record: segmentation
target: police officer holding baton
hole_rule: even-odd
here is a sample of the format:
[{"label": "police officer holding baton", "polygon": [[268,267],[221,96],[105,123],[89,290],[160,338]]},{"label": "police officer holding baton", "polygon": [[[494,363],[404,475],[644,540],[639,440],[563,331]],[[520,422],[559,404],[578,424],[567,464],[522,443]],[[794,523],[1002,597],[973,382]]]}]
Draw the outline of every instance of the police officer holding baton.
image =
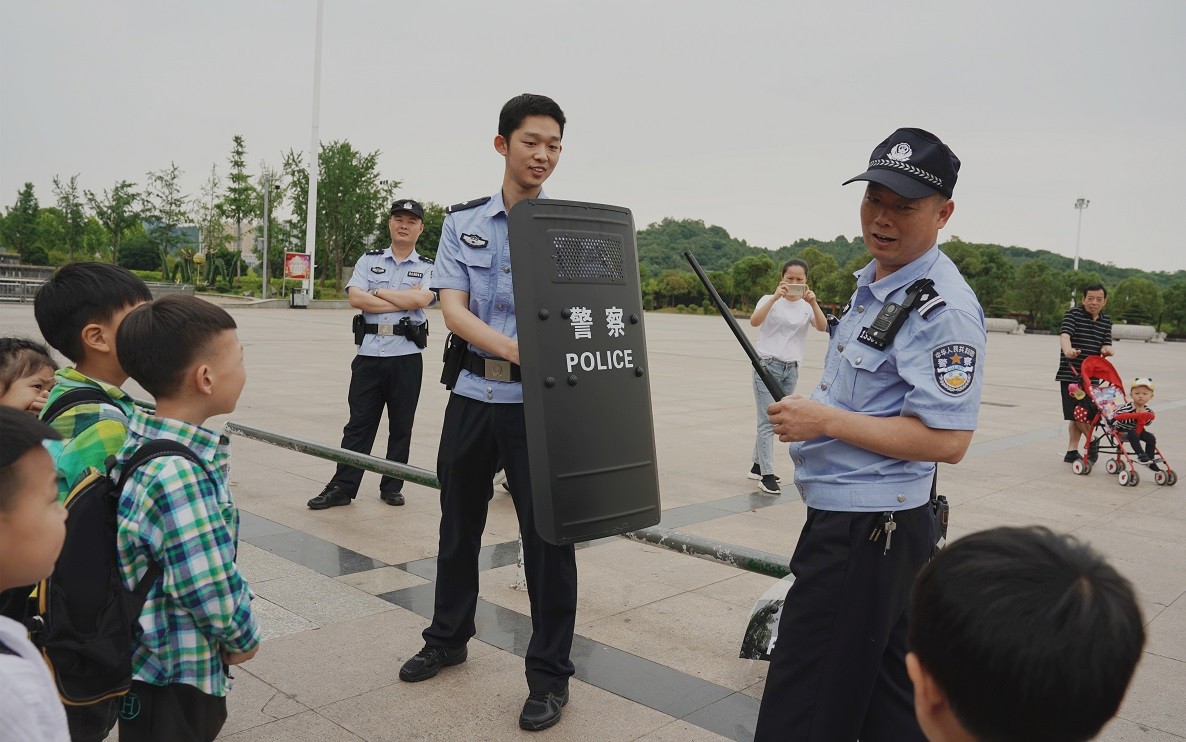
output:
[{"label": "police officer holding baton", "polygon": [[[427,343],[428,325],[423,309],[435,302],[435,294],[430,289],[433,261],[419,255],[414,248],[424,229],[422,204],[408,198],[393,202],[388,221],[391,244],[387,248],[369,251],[361,256],[346,287],[351,306],[361,311],[351,326],[358,352],[351,365],[351,380],[348,395],[350,418],[343,431],[342,448],[370,455],[384,407],[388,410],[389,433],[386,459],[404,464],[408,461],[413,423],[420,393],[423,365],[421,353]],[[323,491],[308,501],[307,506],[315,511],[350,504],[358,491],[364,471],[341,463]],[[383,475],[380,485],[380,496],[388,505],[404,505],[403,480]]]},{"label": "police officer holding baton", "polygon": [[964,456],[976,426],[983,374],[984,317],[976,296],[937,244],[937,235],[954,211],[952,197],[960,162],[936,136],[919,129],[899,129],[873,150],[867,171],[849,180],[867,182],[860,210],[863,236],[873,260],[858,274],[856,291],[830,342],[821,381],[809,399],[794,394],[770,406],[768,414],[781,441],[790,442],[797,489],[808,506],[806,521],[789,566],[796,579],[787,596],[763,696],[756,732],[756,740],[903,741],[924,739],[915,718],[911,685],[905,666],[908,593],[916,574],[931,556],[937,542],[935,462],[956,463]]}]

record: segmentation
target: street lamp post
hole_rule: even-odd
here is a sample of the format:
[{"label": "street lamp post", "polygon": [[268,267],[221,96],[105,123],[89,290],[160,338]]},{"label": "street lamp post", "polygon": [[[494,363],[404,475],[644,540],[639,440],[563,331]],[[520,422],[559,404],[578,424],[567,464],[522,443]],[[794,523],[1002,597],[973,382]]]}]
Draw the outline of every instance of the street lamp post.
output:
[{"label": "street lamp post", "polygon": [[[1083,211],[1090,205],[1090,199],[1078,198],[1073,206],[1078,212],[1078,223],[1076,239],[1076,246],[1073,267],[1073,271],[1077,273],[1079,264],[1080,243],[1082,219]],[[1073,308],[1075,304],[1075,291],[1073,288],[1070,305]]]}]

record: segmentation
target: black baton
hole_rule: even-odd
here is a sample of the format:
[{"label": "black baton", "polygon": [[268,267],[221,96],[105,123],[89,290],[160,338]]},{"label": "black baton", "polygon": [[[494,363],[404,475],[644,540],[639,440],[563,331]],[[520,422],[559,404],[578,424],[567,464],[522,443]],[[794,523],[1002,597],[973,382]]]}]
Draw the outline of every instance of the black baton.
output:
[{"label": "black baton", "polygon": [[683,255],[687,259],[695,273],[708,292],[719,313],[723,317],[749,358],[754,369],[775,401],[782,399],[785,395],[777,380],[770,373],[766,368],[761,365],[760,358],[715,288],[693,255],[690,251],[684,251]]}]

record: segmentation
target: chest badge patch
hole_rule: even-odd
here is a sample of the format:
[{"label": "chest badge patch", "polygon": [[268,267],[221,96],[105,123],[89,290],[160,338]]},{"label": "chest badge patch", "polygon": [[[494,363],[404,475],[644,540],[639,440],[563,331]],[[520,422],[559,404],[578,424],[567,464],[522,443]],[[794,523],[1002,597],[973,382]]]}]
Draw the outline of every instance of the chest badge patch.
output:
[{"label": "chest badge patch", "polygon": [[464,233],[461,236],[462,241],[467,245],[474,248],[483,248],[488,246],[488,241],[479,235]]},{"label": "chest badge patch", "polygon": [[386,273],[386,268],[379,266],[372,266],[370,270],[373,273],[377,274],[381,274]]},{"label": "chest badge patch", "polygon": [[410,271],[406,274],[410,278],[423,278],[423,272]]},{"label": "chest badge patch", "polygon": [[941,390],[952,396],[959,396],[971,389],[976,371],[977,350],[973,347],[961,344],[948,344],[936,348],[932,353],[933,370],[937,384]]}]

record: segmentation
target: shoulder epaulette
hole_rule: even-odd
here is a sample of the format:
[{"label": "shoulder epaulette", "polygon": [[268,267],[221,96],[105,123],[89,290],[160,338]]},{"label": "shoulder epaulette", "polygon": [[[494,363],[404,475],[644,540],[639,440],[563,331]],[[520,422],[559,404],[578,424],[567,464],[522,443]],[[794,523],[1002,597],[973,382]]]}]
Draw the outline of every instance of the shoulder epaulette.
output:
[{"label": "shoulder epaulette", "polygon": [[420,259],[421,262],[429,264],[433,264],[434,260],[431,258],[421,256]]},{"label": "shoulder epaulette", "polygon": [[452,205],[446,208],[446,213],[449,214],[471,209],[484,204],[490,200],[490,195],[482,198],[464,202]]},{"label": "shoulder epaulette", "polygon": [[380,255],[385,252],[386,248],[381,248],[383,249],[378,249],[367,251],[363,254],[368,255]]},{"label": "shoulder epaulette", "polygon": [[941,307],[945,306],[945,301],[938,293],[933,283],[928,280],[924,279],[911,286],[912,293],[917,286],[917,293],[913,305],[923,319],[928,319],[933,312]]}]

